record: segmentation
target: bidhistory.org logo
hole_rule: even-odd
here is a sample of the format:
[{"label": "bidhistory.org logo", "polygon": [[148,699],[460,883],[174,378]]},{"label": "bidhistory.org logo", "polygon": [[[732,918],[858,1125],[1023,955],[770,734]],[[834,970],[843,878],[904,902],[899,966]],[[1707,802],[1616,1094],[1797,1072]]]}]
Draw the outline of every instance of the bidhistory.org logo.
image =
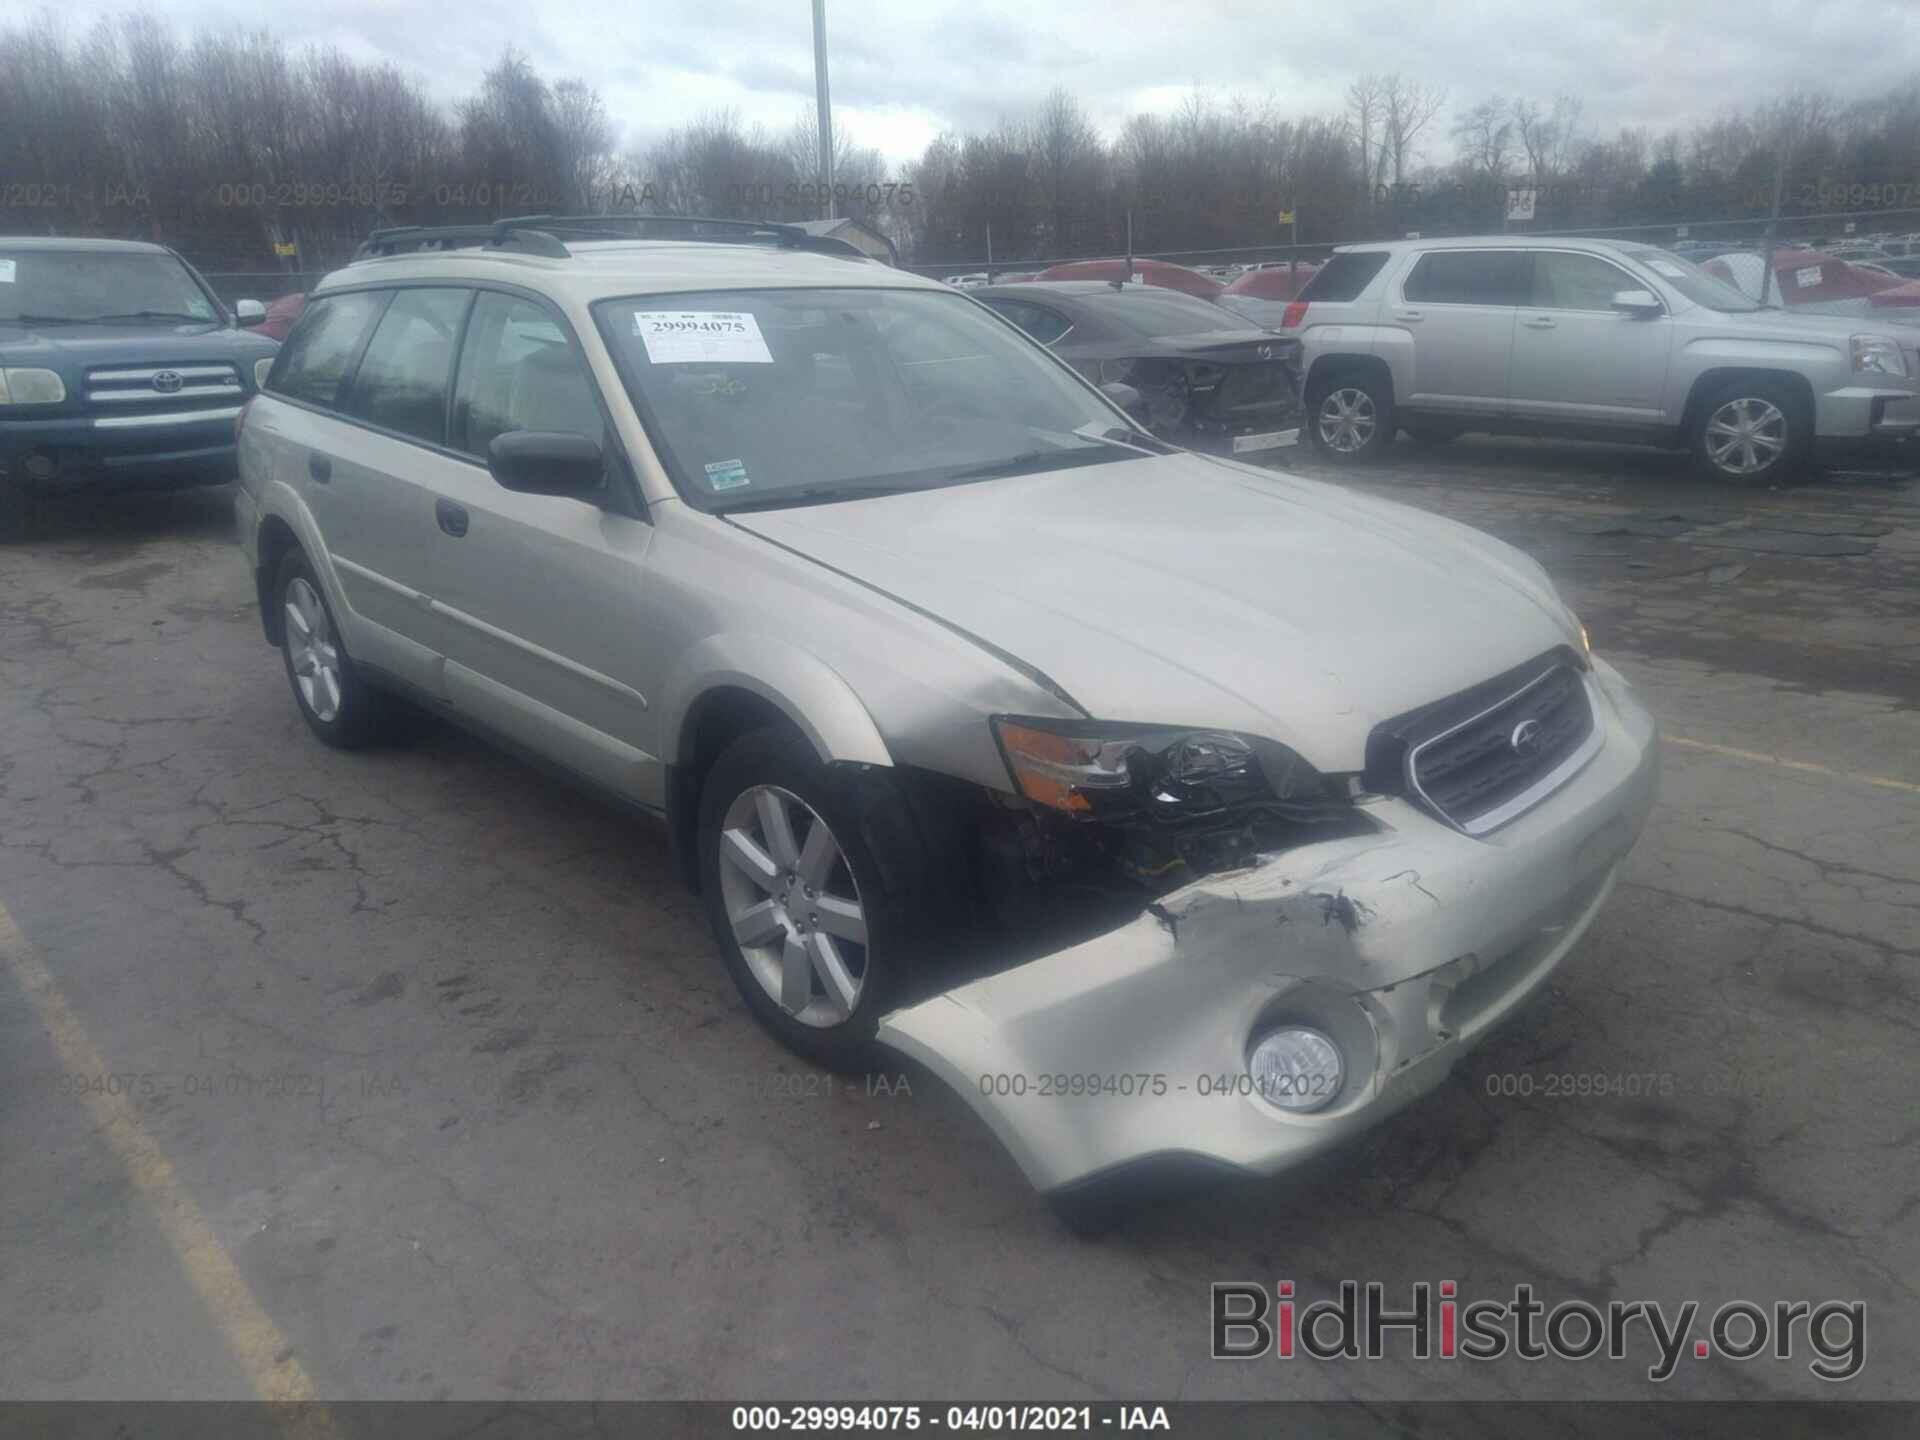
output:
[{"label": "bidhistory.org logo", "polygon": [[1338,1297],[1301,1302],[1292,1281],[1282,1279],[1271,1294],[1258,1282],[1217,1282],[1210,1287],[1213,1359],[1381,1359],[1393,1336],[1396,1352],[1420,1359],[1494,1361],[1510,1354],[1529,1360],[1627,1359],[1630,1347],[1652,1356],[1647,1378],[1657,1383],[1670,1379],[1684,1357],[1790,1361],[1802,1345],[1813,1354],[1807,1368],[1820,1380],[1850,1381],[1865,1367],[1864,1301],[1728,1301],[1713,1311],[1702,1337],[1693,1334],[1701,1303],[1682,1301],[1670,1314],[1663,1302],[1562,1300],[1549,1308],[1528,1284],[1515,1285],[1510,1298],[1462,1300],[1457,1281],[1414,1282],[1405,1308],[1389,1309],[1382,1282],[1341,1281]]}]

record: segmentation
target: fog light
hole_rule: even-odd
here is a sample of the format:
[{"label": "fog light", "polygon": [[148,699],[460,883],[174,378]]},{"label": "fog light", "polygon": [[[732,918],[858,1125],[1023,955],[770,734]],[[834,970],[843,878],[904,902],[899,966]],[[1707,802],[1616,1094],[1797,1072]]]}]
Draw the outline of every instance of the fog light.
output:
[{"label": "fog light", "polygon": [[1289,1027],[1271,1031],[1257,1041],[1249,1057],[1248,1068],[1255,1093],[1272,1105],[1292,1112],[1309,1112],[1326,1106],[1339,1094],[1345,1069],[1339,1045],[1321,1031],[1302,1027]]}]

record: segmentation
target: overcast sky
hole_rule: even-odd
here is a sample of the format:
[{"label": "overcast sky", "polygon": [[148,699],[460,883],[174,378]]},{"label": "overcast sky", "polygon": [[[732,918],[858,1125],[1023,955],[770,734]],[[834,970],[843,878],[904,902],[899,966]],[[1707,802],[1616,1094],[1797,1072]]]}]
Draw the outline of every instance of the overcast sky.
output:
[{"label": "overcast sky", "polygon": [[[898,163],[914,156],[942,129],[983,129],[1024,113],[1056,83],[1072,90],[1108,137],[1133,113],[1172,111],[1193,88],[1274,101],[1289,116],[1337,111],[1350,80],[1366,70],[1397,71],[1448,87],[1450,102],[1472,102],[1490,93],[1584,97],[1584,131],[1606,135],[1622,124],[1681,127],[1796,85],[1831,90],[1843,99],[1872,93],[1920,70],[1920,0],[1184,0],[828,0],[828,32],[836,124]],[[450,100],[466,93],[507,44],[523,49],[546,79],[580,76],[598,89],[631,145],[708,111],[730,106],[747,121],[782,131],[813,104],[811,0],[454,0],[315,0],[264,8],[254,0],[177,0],[158,9],[180,29],[270,26],[292,43],[327,42],[363,58],[392,59]],[[74,31],[125,4],[71,0],[58,12]],[[1423,159],[1446,158],[1446,113],[1434,123]],[[19,21],[43,6],[0,0],[0,20]]]}]

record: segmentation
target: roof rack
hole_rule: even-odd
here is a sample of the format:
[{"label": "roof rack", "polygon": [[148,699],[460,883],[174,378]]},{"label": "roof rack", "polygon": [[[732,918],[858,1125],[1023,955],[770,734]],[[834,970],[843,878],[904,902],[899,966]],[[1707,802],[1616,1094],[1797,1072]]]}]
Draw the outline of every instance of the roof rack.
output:
[{"label": "roof rack", "polygon": [[694,240],[713,238],[714,243],[737,243],[770,240],[781,248],[863,259],[865,255],[847,241],[811,234],[797,226],[771,222],[700,217],[634,214],[630,215],[532,215],[479,224],[395,227],[373,231],[355,253],[355,260],[420,251],[475,247],[532,254],[553,258],[571,258],[560,236],[569,235],[576,240],[606,239],[608,228],[665,226],[720,229],[739,239],[693,235]]}]

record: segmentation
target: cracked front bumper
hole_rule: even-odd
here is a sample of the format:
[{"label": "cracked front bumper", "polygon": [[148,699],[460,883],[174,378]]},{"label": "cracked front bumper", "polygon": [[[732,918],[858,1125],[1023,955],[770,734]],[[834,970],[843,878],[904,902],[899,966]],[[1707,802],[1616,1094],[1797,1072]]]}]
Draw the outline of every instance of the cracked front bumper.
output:
[{"label": "cracked front bumper", "polygon": [[[1207,877],[1165,896],[1155,910],[1106,935],[896,1011],[880,1021],[879,1040],[929,1067],[971,1103],[1039,1189],[1051,1192],[1173,1162],[1271,1175],[1366,1129],[1439,1084],[1465,1050],[1545,983],[1601,907],[1653,804],[1658,764],[1655,724],[1617,673],[1598,660],[1587,681],[1605,743],[1585,768],[1535,808],[1485,837],[1470,839],[1399,799],[1369,806],[1379,833],[1307,845],[1249,869]],[[1345,1054],[1345,1083],[1331,1104],[1313,1114],[1286,1113],[1247,1089],[1247,1055],[1254,1036],[1279,1023],[1307,1024],[1331,1034]]]}]

